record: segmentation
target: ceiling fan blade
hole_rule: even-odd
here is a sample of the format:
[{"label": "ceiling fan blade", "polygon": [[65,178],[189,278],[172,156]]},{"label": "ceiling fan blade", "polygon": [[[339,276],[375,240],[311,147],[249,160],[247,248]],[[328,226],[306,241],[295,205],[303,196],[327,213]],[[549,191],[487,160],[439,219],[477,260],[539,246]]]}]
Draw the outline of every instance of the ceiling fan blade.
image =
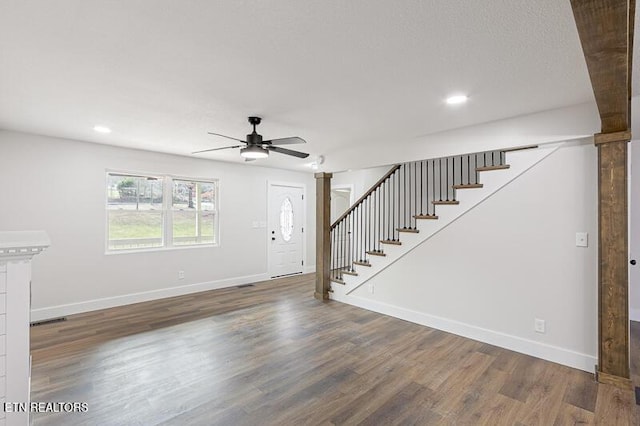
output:
[{"label": "ceiling fan blade", "polygon": [[212,132],[208,132],[208,134],[213,135],[219,136],[230,139],[245,143],[247,142],[244,140],[232,137],[221,134],[216,133]]},{"label": "ceiling fan blade", "polygon": [[239,148],[242,146],[240,145],[236,145],[234,146],[230,146],[218,148],[209,149],[198,151],[192,152],[192,154],[194,154],[208,152],[220,150],[235,148]]},{"label": "ceiling fan blade", "polygon": [[290,137],[286,138],[282,138],[269,140],[263,142],[263,143],[273,145],[277,145],[296,144],[305,143],[307,142],[303,139],[299,137]]},{"label": "ceiling fan blade", "polygon": [[283,154],[292,156],[300,158],[306,158],[310,155],[309,154],[297,151],[284,148],[282,148],[275,146],[267,146],[268,150]]}]

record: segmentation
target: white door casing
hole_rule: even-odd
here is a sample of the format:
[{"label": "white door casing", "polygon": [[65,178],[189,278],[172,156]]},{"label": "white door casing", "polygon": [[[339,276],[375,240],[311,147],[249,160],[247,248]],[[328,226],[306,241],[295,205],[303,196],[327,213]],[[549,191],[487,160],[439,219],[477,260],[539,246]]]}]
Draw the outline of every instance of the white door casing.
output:
[{"label": "white door casing", "polygon": [[[345,185],[340,185],[332,186],[331,193],[331,223],[333,223],[350,208],[354,201],[354,193],[352,183]],[[345,265],[349,263],[349,255],[352,249],[350,236],[351,230],[351,224],[348,220],[336,235],[334,243],[339,247],[344,247],[336,257],[337,264]]]},{"label": "white door casing", "polygon": [[336,185],[332,186],[331,191],[331,221],[332,223],[350,207],[354,202],[354,190],[352,184],[348,184],[344,185]]},{"label": "white door casing", "polygon": [[629,185],[629,261],[636,260],[636,265],[629,264],[629,297],[630,319],[634,321],[640,321],[640,140],[634,140],[629,145],[630,150]]},{"label": "white door casing", "polygon": [[305,215],[303,201],[304,187],[291,184],[269,183],[268,198],[267,230],[268,246],[268,272],[270,277],[275,277],[303,273],[303,229],[305,222]]}]

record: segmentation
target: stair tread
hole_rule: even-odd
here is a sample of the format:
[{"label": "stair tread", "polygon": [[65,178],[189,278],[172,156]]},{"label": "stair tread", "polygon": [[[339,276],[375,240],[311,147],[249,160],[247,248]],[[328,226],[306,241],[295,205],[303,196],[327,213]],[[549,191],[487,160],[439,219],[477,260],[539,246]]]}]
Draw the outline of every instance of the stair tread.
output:
[{"label": "stair tread", "polygon": [[397,228],[395,229],[399,232],[414,233],[419,233],[419,230],[414,228]]},{"label": "stair tread", "polygon": [[416,216],[412,216],[416,219],[434,219],[432,220],[438,219],[438,216],[436,215],[414,215]]},{"label": "stair tread", "polygon": [[344,281],[335,277],[331,277],[330,280],[330,281],[340,284],[344,285],[345,283]]},{"label": "stair tread", "polygon": [[478,167],[477,166],[476,171],[487,171],[498,170],[509,169],[510,167],[510,165],[506,164],[504,165],[500,165],[488,166]]},{"label": "stair tread", "polygon": [[362,266],[371,267],[371,264],[368,262],[354,261],[353,263],[354,265],[358,265]]},{"label": "stair tread", "polygon": [[432,204],[437,205],[458,205],[459,203],[459,201],[455,200],[436,200],[432,201]]},{"label": "stair tread", "polygon": [[483,188],[483,184],[479,183],[474,183],[476,184],[463,184],[453,185],[452,188],[457,189],[468,189]]},{"label": "stair tread", "polygon": [[379,241],[383,244],[399,245],[403,244],[400,241],[396,240],[381,240]]},{"label": "stair tread", "polygon": [[385,256],[387,255],[383,252],[371,251],[366,251],[367,254],[377,256]]},{"label": "stair tread", "polygon": [[345,270],[347,271],[342,271],[342,274],[345,274],[354,276],[358,276],[358,273],[354,271]]}]

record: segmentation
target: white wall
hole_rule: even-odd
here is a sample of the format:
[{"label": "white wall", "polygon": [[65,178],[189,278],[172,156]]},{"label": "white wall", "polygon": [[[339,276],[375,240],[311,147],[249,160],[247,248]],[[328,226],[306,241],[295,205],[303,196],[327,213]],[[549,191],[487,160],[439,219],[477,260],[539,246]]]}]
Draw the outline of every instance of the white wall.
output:
[{"label": "white wall", "polygon": [[[46,230],[51,237],[52,246],[33,263],[33,318],[37,319],[196,291],[254,281],[267,278],[267,228],[252,228],[253,221],[267,221],[267,180],[302,183],[306,185],[306,264],[308,272],[314,270],[315,256],[315,184],[313,175],[262,167],[248,166],[148,152],[12,132],[0,131],[0,230]],[[152,252],[105,255],[105,169],[220,179],[220,246],[212,248],[186,248]],[[185,270],[185,280],[178,280],[178,270]]]},{"label": "white wall", "polygon": [[[350,169],[356,169],[453,155],[535,144],[564,141],[589,137],[600,131],[599,127],[600,119],[594,102],[495,121],[422,136],[408,141],[390,140],[380,144],[370,144],[365,151],[359,146],[346,145],[340,150],[327,155],[325,163],[321,167],[322,171],[334,172]],[[640,104],[640,98],[633,99]]]},{"label": "white wall", "polygon": [[382,166],[334,173],[331,181],[332,187],[343,185],[353,185],[354,193],[354,201],[356,201],[380,179],[386,173],[391,169],[392,165]]},{"label": "white wall", "polygon": [[[583,369],[592,372],[597,350],[597,178],[596,149],[592,143],[581,143],[562,148],[540,163],[362,286],[353,293],[352,303],[368,308]],[[575,247],[575,232],[589,232],[589,248]],[[534,333],[534,318],[545,319],[546,334]]]},{"label": "white wall", "polygon": [[629,299],[630,315],[630,319],[634,321],[640,321],[640,141],[636,140],[631,142],[630,147],[630,183],[629,187],[630,199],[630,231],[629,235],[630,259],[635,259],[637,263],[635,266],[629,266],[630,292]]}]

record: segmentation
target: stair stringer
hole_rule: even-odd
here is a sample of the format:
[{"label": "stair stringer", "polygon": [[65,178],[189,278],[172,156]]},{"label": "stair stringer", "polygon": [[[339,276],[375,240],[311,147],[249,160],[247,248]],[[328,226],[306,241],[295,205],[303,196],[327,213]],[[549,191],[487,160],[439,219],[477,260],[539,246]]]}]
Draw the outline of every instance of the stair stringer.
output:
[{"label": "stair stringer", "polygon": [[383,245],[385,256],[369,256],[370,267],[356,265],[355,269],[358,275],[343,275],[344,285],[333,282],[330,295],[331,299],[340,301],[372,278],[419,246],[427,241],[522,175],[566,144],[567,141],[541,146],[536,149],[510,152],[506,153],[506,163],[510,165],[510,169],[483,172],[479,173],[479,182],[483,184],[483,188],[456,190],[456,198],[461,203],[457,205],[440,205],[436,207],[437,220],[423,219],[417,221],[417,228],[420,233],[400,233],[400,240],[403,245]]}]

